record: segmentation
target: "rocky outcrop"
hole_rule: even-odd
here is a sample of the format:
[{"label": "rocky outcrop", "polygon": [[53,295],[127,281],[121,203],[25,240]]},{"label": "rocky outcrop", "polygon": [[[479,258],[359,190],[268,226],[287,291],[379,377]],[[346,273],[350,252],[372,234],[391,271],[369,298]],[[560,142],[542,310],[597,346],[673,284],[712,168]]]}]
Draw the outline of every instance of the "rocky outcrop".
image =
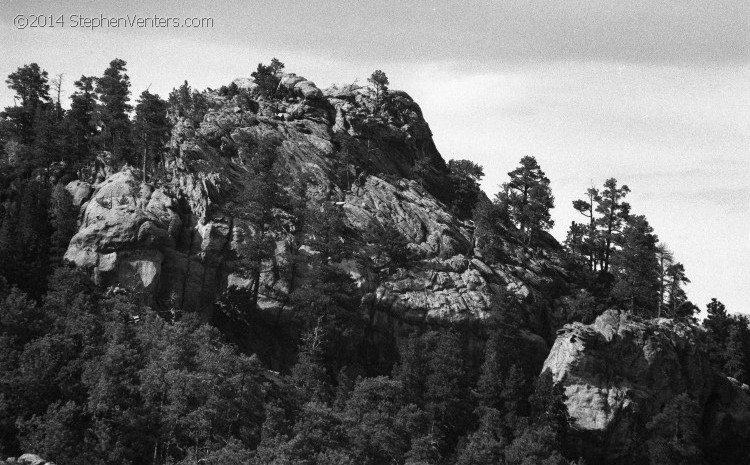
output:
[{"label": "rocky outcrop", "polygon": [[4,460],[0,459],[0,465],[12,465],[10,464],[19,465],[56,465],[52,462],[48,462],[36,454],[26,453],[17,458],[13,457],[10,457]]},{"label": "rocky outcrop", "polygon": [[[98,173],[109,173],[103,178],[73,182],[67,187],[82,210],[80,229],[70,244],[65,258],[89,271],[99,285],[122,287],[139,295],[144,302],[156,306],[174,305],[209,316],[215,300],[229,289],[251,285],[236,273],[236,262],[244,240],[254,234],[253,226],[244,220],[243,207],[234,202],[235,197],[249,188],[250,175],[238,154],[244,141],[270,140],[275,142],[285,186],[292,191],[305,182],[307,198],[340,206],[350,234],[341,240],[355,243],[374,225],[397,232],[407,242],[410,261],[374,274],[353,261],[340,264],[361,284],[364,310],[376,321],[393,318],[411,322],[481,319],[488,316],[498,295],[512,294],[532,308],[529,327],[547,337],[556,326],[550,315],[555,296],[565,292],[565,273],[555,261],[554,247],[540,256],[507,235],[507,262],[490,267],[473,251],[473,224],[457,216],[444,202],[450,199],[448,169],[436,148],[419,106],[404,92],[392,91],[387,105],[376,104],[372,90],[354,85],[322,91],[300,75],[282,75],[280,86],[287,89],[284,100],[259,95],[252,78],[234,80],[235,85],[247,93],[226,98],[214,91],[204,94],[210,107],[199,126],[184,118],[175,118],[170,151],[165,160],[166,177],[155,184],[141,183],[138,173],[129,168],[113,173],[103,157]],[[259,305],[265,309],[283,308],[292,285],[294,219],[290,211],[275,211],[277,228],[271,232],[277,251],[264,269]],[[409,180],[416,162],[427,158],[432,163],[419,182]]]},{"label": "rocky outcrop", "polygon": [[703,433],[711,447],[719,447],[718,439],[739,438],[750,439],[750,399],[747,386],[739,386],[712,370],[697,327],[667,319],[642,320],[624,311],[607,310],[590,325],[570,324],[558,331],[557,338],[544,364],[544,369],[551,369],[554,379],[565,387],[566,401],[583,452],[589,463],[619,463],[624,459],[627,447],[637,440],[635,434],[672,399],[685,392],[699,404],[703,418]]},{"label": "rocky outcrop", "polygon": [[174,201],[161,190],[154,191],[151,187],[139,182],[131,170],[116,173],[98,185],[83,210],[82,222],[78,232],[73,238],[65,255],[66,259],[80,267],[90,270],[95,281],[100,284],[116,284],[149,297],[156,291],[164,258],[162,250],[174,245],[177,233],[181,228],[179,216],[176,212]]}]

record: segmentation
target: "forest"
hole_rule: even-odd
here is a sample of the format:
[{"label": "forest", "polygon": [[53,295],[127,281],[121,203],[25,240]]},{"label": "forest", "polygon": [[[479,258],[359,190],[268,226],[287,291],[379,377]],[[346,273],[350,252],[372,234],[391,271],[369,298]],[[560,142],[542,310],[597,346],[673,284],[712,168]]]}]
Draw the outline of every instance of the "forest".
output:
[{"label": "forest", "polygon": [[[280,173],[279,142],[247,139],[221,150],[242,161],[253,188],[236,195],[235,203],[254,206],[249,210],[226,210],[256,227],[256,233],[238,253],[237,269],[252,284],[241,292],[217,296],[211,319],[185,311],[175,301],[148,305],[126,289],[98,286],[89,274],[65,261],[65,253],[79,226],[79,209],[65,185],[92,176],[105,153],[113,167],[130,166],[144,184],[165,185],[170,181],[166,159],[180,156],[170,140],[177,124],[200,125],[208,113],[218,107],[294,98],[279,84],[284,64],[275,58],[252,73],[258,88],[251,93],[234,84],[198,92],[185,81],[165,99],[146,90],[133,98],[125,60],[114,59],[100,76],[80,76],[67,103],[61,101],[64,76],[52,77],[35,63],[21,66],[5,80],[16,100],[0,113],[0,460],[30,451],[58,464],[361,464],[554,465],[587,463],[571,438],[575,433],[563,390],[519,336],[528,326],[527,307],[509,295],[498,295],[486,320],[414,326],[399,334],[378,335],[360,308],[364,290],[336,264],[349,260],[388,273],[418,260],[404,237],[394,230],[377,228],[355,238],[341,210],[309,196]],[[541,255],[552,249],[569,279],[563,323],[591,323],[608,308],[622,309],[642,319],[669,318],[695,327],[715,371],[750,385],[750,319],[718,301],[691,303],[685,292],[689,274],[674,252],[663,245],[645,217],[633,211],[626,199],[631,189],[614,178],[581,190],[582,198],[565,207],[581,213],[561,245],[549,234],[555,202],[548,178],[535,158],[528,155],[509,168],[507,179],[490,198],[479,187],[485,169],[470,160],[451,160],[436,168],[434,160],[417,159],[409,177],[473,227],[474,251],[488,264],[506,261],[506,241]],[[704,449],[698,405],[687,396],[679,397],[641,425],[640,439],[628,445],[627,463],[676,464],[724,463]],[[258,290],[264,263],[275,253],[271,234],[281,214],[292,223],[298,250],[317,252],[295,254],[295,266],[307,268],[309,278],[289,294],[286,321],[260,309]],[[373,91],[370,111],[376,116],[396,111],[387,75],[378,69],[368,80]],[[348,160],[337,177],[344,191],[354,188]],[[429,179],[434,170],[443,170],[448,181],[437,189]],[[294,356],[275,359],[268,347],[281,345]],[[257,335],[254,345],[239,343],[238,331]],[[708,315],[699,323],[700,303]]]}]

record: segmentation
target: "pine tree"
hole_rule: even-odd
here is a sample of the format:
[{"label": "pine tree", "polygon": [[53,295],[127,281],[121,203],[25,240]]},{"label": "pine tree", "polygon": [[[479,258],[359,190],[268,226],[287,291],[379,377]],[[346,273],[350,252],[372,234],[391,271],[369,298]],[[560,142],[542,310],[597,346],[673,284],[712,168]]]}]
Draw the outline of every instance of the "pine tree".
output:
[{"label": "pine tree", "polygon": [[560,451],[560,443],[552,427],[545,425],[529,427],[514,440],[505,450],[505,464],[510,465],[570,465],[570,462],[565,459]]},{"label": "pine tree", "polygon": [[142,172],[143,180],[146,181],[149,161],[160,160],[165,150],[165,146],[169,139],[170,127],[167,117],[167,103],[158,96],[146,90],[140,95],[135,111],[134,131],[136,135],[136,146],[142,155]]},{"label": "pine tree", "polygon": [[368,79],[368,82],[375,88],[376,96],[376,105],[379,107],[382,103],[382,99],[387,95],[388,91],[389,80],[385,72],[381,70],[375,70]]},{"label": "pine tree", "polygon": [[658,244],[656,248],[656,252],[659,263],[659,293],[657,317],[661,317],[663,312],[669,308],[668,295],[668,270],[674,261],[673,253],[669,250],[665,244]]},{"label": "pine tree", "polygon": [[729,331],[729,336],[726,344],[725,357],[726,361],[723,366],[725,374],[738,380],[744,381],[747,373],[745,363],[746,355],[740,325],[734,323]]},{"label": "pine tree", "polygon": [[403,387],[400,382],[384,377],[360,379],[346,403],[343,414],[344,421],[352,448],[361,463],[401,463],[410,445],[410,437],[415,432],[411,430],[411,417],[418,416],[418,412],[405,406]]},{"label": "pine tree", "polygon": [[456,214],[463,217],[473,210],[479,199],[482,194],[479,184],[484,176],[483,167],[469,160],[449,160],[448,167],[451,172],[451,180],[453,185],[454,197],[452,208]]},{"label": "pine tree", "polygon": [[425,382],[427,375],[427,350],[425,342],[420,334],[416,332],[412,332],[399,346],[399,363],[394,367],[393,374],[393,378],[401,382],[404,388],[406,402],[415,404],[420,407],[424,405]]},{"label": "pine tree", "polygon": [[614,245],[616,241],[623,223],[627,220],[630,209],[630,205],[622,200],[631,190],[625,185],[618,188],[616,178],[610,178],[604,182],[604,190],[600,193],[600,197],[596,201],[596,212],[602,216],[596,219],[597,227],[602,228],[601,233],[603,243],[602,246],[603,252],[600,267],[605,272],[609,271],[610,261]]},{"label": "pine tree", "polygon": [[280,82],[282,70],[284,69],[285,65],[276,58],[272,58],[270,65],[264,65],[263,63],[259,63],[256,71],[251,74],[263,94],[270,97],[274,97]]},{"label": "pine tree", "polygon": [[658,309],[659,287],[659,263],[656,255],[658,238],[653,234],[653,230],[643,216],[631,216],[621,235],[617,237],[617,244],[619,248],[614,254],[612,260],[612,267],[615,278],[615,283],[610,295],[616,300],[634,310],[650,316],[655,316]]},{"label": "pine tree", "polygon": [[707,332],[708,346],[709,356],[714,366],[723,368],[726,343],[727,343],[731,326],[731,319],[728,314],[725,305],[713,297],[707,305],[707,316],[702,323]]},{"label": "pine tree", "polygon": [[130,98],[130,80],[126,72],[126,62],[120,59],[116,59],[110,62],[109,66],[104,72],[103,76],[96,79],[96,91],[100,105],[98,109],[103,128],[100,137],[103,148],[110,151],[117,160],[123,160],[131,164],[136,165],[133,157],[131,140],[132,124],[128,116],[133,107],[129,104]]},{"label": "pine tree", "polygon": [[504,227],[508,222],[508,218],[500,206],[486,199],[480,199],[473,211],[473,218],[475,226],[474,236],[475,252],[479,255],[486,261],[490,263],[498,263],[506,256],[503,246],[504,239],[502,234]]},{"label": "pine tree", "polygon": [[499,463],[503,463],[503,453],[507,444],[502,432],[505,427],[501,413],[494,409],[486,409],[482,415],[479,428],[468,437],[468,444],[458,455],[457,465],[494,465]]},{"label": "pine tree", "polygon": [[187,81],[185,81],[179,88],[173,89],[168,98],[170,116],[184,117],[196,128],[199,126],[208,110],[208,103],[203,95],[196,90],[191,89]]},{"label": "pine tree", "polygon": [[[598,189],[593,186],[586,191],[586,200],[581,199],[573,201],[573,207],[581,214],[588,219],[588,223],[584,225],[580,228],[580,233],[581,240],[579,241],[581,254],[588,257],[589,270],[595,271],[597,264],[597,257],[601,246],[596,225],[596,206],[602,199]],[[571,231],[573,230],[573,226],[571,226]]]},{"label": "pine tree", "polygon": [[650,459],[650,463],[654,465],[689,465],[693,464],[698,465],[703,463],[702,453],[698,446],[701,442],[699,431],[700,417],[698,405],[686,392],[670,400],[661,412],[654,416],[647,425],[647,430],[651,433],[647,443]]},{"label": "pine tree", "polygon": [[479,403],[480,408],[491,408],[499,410],[502,406],[502,393],[504,385],[503,380],[503,363],[501,354],[498,353],[499,347],[499,336],[494,333],[486,343],[485,348],[485,354],[480,376],[477,385],[476,393]]},{"label": "pine tree", "polygon": [[425,410],[430,415],[435,432],[441,443],[440,451],[446,452],[454,446],[461,434],[465,432],[467,419],[464,413],[469,408],[468,389],[466,382],[466,371],[460,342],[457,335],[451,332],[441,334],[436,332],[427,334],[428,340],[432,340],[433,348],[430,352],[427,362],[429,372],[425,381]]},{"label": "pine tree", "polygon": [[51,109],[51,99],[49,95],[50,88],[47,71],[41,69],[38,64],[32,63],[19,68],[8,76],[6,80],[8,87],[16,93],[15,99],[20,100],[20,106],[7,107],[2,115],[10,119],[17,129],[17,136],[22,144],[29,145],[34,142],[36,135],[35,124],[43,114]]},{"label": "pine tree", "polygon": [[324,347],[326,335],[323,319],[319,318],[316,326],[303,336],[298,356],[298,360],[292,369],[291,377],[292,383],[301,391],[304,401],[328,402],[331,398],[332,392],[330,380],[324,365]]},{"label": "pine tree", "polygon": [[66,124],[74,154],[71,161],[79,163],[88,161],[91,157],[97,133],[97,131],[94,119],[97,103],[94,88],[95,78],[82,75],[80,79],[74,82],[76,90],[71,96],[71,108],[66,114]]},{"label": "pine tree", "polygon": [[504,206],[508,210],[510,217],[524,235],[526,243],[530,243],[532,236],[536,232],[551,228],[554,224],[549,211],[554,207],[554,200],[550,187],[550,181],[545,175],[534,157],[526,156],[521,159],[519,167],[508,173],[511,180],[503,185],[501,192],[496,195],[496,202]]},{"label": "pine tree", "polygon": [[566,398],[562,384],[554,381],[551,371],[549,369],[544,371],[536,381],[534,393],[529,399],[532,409],[532,416],[534,425],[550,428],[559,443],[564,444],[568,433],[571,420],[565,402]]},{"label": "pine tree", "polygon": [[253,310],[257,309],[262,274],[265,270],[264,266],[275,256],[275,242],[271,234],[275,223],[274,208],[281,206],[285,203],[285,197],[281,185],[280,167],[278,161],[278,141],[266,138],[244,140],[240,138],[238,142],[240,146],[239,156],[247,171],[248,181],[244,190],[236,198],[229,210],[234,216],[235,227],[244,227],[245,238],[237,248],[238,257],[237,264],[239,269],[250,281],[250,298],[249,308]]},{"label": "pine tree", "polygon": [[588,239],[587,232],[587,225],[573,221],[569,227],[564,244],[568,251],[576,261],[583,263],[588,262],[589,269],[591,269],[591,252],[587,246],[586,243]]},{"label": "pine tree", "polygon": [[[693,305],[684,305],[688,303],[687,296],[682,286],[690,282],[685,273],[685,269],[682,263],[677,262],[670,265],[666,270],[667,280],[667,307],[674,318],[687,318],[692,317]],[[685,310],[689,312],[686,314]]]}]

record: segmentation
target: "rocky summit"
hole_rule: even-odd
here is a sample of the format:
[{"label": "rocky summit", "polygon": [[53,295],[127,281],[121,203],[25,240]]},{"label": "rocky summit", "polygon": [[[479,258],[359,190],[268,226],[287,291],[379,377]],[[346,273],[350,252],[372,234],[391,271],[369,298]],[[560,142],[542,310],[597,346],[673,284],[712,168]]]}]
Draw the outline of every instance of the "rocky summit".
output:
[{"label": "rocky summit", "polygon": [[[531,248],[507,236],[507,262],[490,266],[474,251],[473,224],[467,211],[461,216],[448,206],[449,172],[434,143],[419,106],[404,92],[392,91],[387,110],[374,113],[375,99],[372,89],[353,85],[319,90],[314,83],[294,74],[283,75],[279,85],[287,89],[289,99],[247,99],[208,94],[213,106],[198,123],[176,115],[164,183],[141,183],[138,171],[130,166],[114,172],[103,153],[88,181],[76,180],[66,186],[81,209],[80,225],[64,257],[89,272],[99,285],[116,286],[138,293],[144,302],[158,306],[173,302],[188,310],[210,315],[215,299],[230,288],[240,289],[250,284],[237,273],[235,263],[244,240],[254,232],[243,218],[245,205],[233,205],[233,197],[249,188],[247,169],[231,149],[247,138],[271,140],[278,144],[285,186],[306,186],[306,194],[343,210],[349,234],[340,241],[358,241],[372,227],[395,231],[406,241],[411,260],[374,276],[355,262],[340,263],[366,293],[361,304],[374,315],[388,314],[387,318],[410,322],[485,319],[495,295],[510,293],[533,308],[532,329],[547,337],[554,329],[555,298],[565,292],[566,274],[557,261],[558,245],[535,257]],[[288,227],[272,231],[277,250],[263,273],[259,304],[265,309],[282,308],[293,285],[289,268],[292,258],[292,219],[281,210],[274,212]],[[418,160],[428,160],[427,174],[419,182],[412,176]],[[253,91],[257,86],[250,77],[233,81],[238,88]]]}]

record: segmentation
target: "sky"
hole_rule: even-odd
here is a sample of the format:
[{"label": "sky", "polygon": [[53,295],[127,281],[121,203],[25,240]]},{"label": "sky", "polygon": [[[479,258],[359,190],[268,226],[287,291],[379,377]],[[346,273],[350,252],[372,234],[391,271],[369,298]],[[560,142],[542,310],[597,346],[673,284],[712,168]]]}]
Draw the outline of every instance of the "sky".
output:
[{"label": "sky", "polygon": [[[63,73],[64,98],[80,75],[99,75],[115,57],[126,59],[135,97],[146,88],[163,96],[187,79],[194,88],[217,87],[250,74],[258,64],[276,56],[291,70],[325,87],[332,83],[364,82],[374,69],[385,70],[393,87],[405,90],[420,104],[444,159],[466,158],[484,165],[486,176],[482,185],[490,197],[524,155],[534,155],[550,179],[556,203],[553,234],[563,241],[571,221],[582,219],[570,204],[592,185],[600,186],[610,176],[629,186],[633,213],[645,215],[659,237],[685,266],[689,278],[688,297],[702,308],[713,296],[725,303],[730,311],[750,313],[750,102],[750,3],[745,0],[621,0],[331,1],[165,1],[121,0],[108,5],[101,1],[4,0],[0,6],[0,76],[6,76],[24,63],[36,62],[52,75]],[[191,28],[127,26],[131,20],[152,17],[211,18],[212,26]],[[103,18],[122,18],[120,27],[83,28],[84,19]],[[52,16],[54,27],[15,27],[34,15]],[[12,105],[12,92],[1,88],[0,106]]]}]

